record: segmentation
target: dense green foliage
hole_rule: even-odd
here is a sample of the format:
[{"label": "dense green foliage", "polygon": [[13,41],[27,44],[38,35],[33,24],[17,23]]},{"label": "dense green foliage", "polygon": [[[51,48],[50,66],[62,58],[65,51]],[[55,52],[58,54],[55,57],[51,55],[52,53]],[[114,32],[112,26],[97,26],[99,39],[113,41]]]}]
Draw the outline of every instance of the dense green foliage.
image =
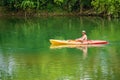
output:
[{"label": "dense green foliage", "polygon": [[88,12],[90,11],[92,13],[96,11],[97,13],[95,14],[101,14],[106,16],[106,15],[108,16],[119,17],[120,13],[120,0],[0,0],[0,6],[2,6],[6,8],[11,11],[23,11],[28,12],[35,11],[40,12],[38,11],[43,12],[43,11],[48,12],[74,12],[78,14],[81,13],[85,13],[85,11],[89,11]]},{"label": "dense green foliage", "polygon": [[92,6],[93,4],[95,11],[96,9],[98,13],[102,13],[106,15],[117,17],[119,17],[120,15],[120,0],[93,0],[92,2]]}]

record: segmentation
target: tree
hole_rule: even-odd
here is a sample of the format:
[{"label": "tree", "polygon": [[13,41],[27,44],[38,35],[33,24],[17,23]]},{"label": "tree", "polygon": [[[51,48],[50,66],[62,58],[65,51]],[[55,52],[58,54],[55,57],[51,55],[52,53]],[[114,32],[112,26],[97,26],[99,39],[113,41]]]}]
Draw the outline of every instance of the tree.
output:
[{"label": "tree", "polygon": [[98,14],[102,14],[101,13],[105,15],[116,17],[119,17],[120,13],[120,0],[93,0],[91,4],[92,4],[94,8],[98,13]]},{"label": "tree", "polygon": [[25,12],[25,16],[26,18],[26,13],[29,12],[30,14],[31,8],[32,10],[35,6],[33,1],[28,0],[24,0],[23,2],[22,0],[21,7]]}]

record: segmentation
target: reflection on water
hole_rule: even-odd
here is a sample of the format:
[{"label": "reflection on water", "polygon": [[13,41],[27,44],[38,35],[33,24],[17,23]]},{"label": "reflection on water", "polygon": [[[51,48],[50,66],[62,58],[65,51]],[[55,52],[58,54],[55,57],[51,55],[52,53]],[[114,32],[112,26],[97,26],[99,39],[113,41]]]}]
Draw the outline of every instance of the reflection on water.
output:
[{"label": "reflection on water", "polygon": [[83,58],[85,59],[87,57],[87,53],[88,49],[86,48],[88,48],[86,44],[85,46],[81,47],[77,47],[77,49],[79,49],[83,51]]},{"label": "reflection on water", "polygon": [[81,50],[83,53],[83,57],[85,60],[86,56],[87,58],[88,48],[93,47],[105,47],[105,45],[103,44],[99,44],[95,45],[52,45],[51,44],[50,49],[55,49],[68,48],[75,48]]},{"label": "reflection on water", "polygon": [[[120,33],[118,25],[119,26],[120,25],[119,20],[113,20],[109,21],[105,19],[97,18],[91,18],[87,17],[83,18],[73,17],[43,17],[41,18],[35,18],[26,20],[17,18],[0,18],[0,72],[0,79],[3,80],[91,80],[119,80],[120,72],[120,59],[120,47],[119,45],[120,37],[118,37]],[[105,46],[72,46],[50,46],[49,39],[74,39],[81,36],[81,30],[84,30],[83,29],[87,31],[87,36],[88,34],[89,39],[95,39],[106,40],[110,42],[110,44]],[[59,49],[49,49],[51,48],[61,48]]]}]

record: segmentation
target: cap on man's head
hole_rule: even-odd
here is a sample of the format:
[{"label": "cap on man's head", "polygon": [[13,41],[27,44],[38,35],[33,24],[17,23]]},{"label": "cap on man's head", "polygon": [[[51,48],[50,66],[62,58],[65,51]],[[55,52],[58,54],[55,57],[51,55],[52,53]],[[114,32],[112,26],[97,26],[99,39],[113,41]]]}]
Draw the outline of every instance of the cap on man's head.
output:
[{"label": "cap on man's head", "polygon": [[85,29],[84,31],[83,29],[82,33],[86,33]]}]

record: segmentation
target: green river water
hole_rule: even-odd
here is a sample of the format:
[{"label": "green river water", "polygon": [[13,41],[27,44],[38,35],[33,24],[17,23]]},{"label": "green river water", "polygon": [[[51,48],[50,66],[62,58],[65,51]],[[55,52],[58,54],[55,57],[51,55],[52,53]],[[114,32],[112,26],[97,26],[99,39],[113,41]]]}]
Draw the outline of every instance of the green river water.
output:
[{"label": "green river water", "polygon": [[[120,80],[120,26],[120,20],[118,19],[111,19],[113,20],[104,19],[96,17],[48,17],[32,18],[26,19],[22,18],[6,17],[1,17],[0,20],[0,80]],[[71,39],[75,39],[79,37],[81,37],[81,32],[82,30],[86,30],[88,37],[88,39],[97,40],[105,40],[109,42],[109,44],[99,47],[96,46],[92,47],[72,47],[66,46],[59,48],[54,48],[56,47],[50,45],[49,39],[60,39],[64,40]]]}]

